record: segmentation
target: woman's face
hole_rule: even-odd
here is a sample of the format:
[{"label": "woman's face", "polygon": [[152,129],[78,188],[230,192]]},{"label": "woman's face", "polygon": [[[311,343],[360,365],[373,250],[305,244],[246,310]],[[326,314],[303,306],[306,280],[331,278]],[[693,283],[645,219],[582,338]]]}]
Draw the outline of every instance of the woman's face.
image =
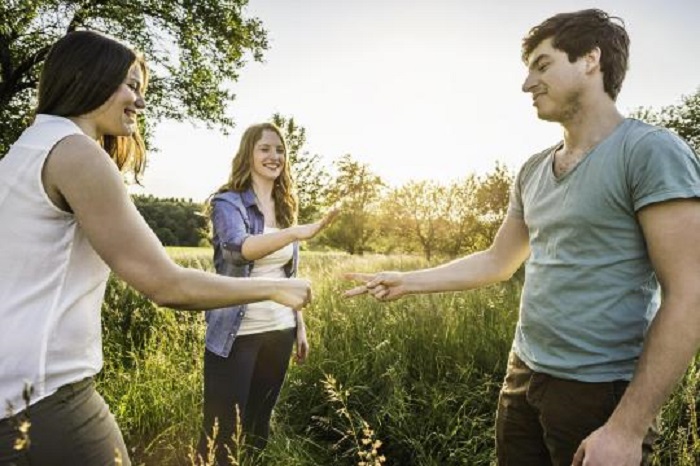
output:
[{"label": "woman's face", "polygon": [[261,137],[256,143],[253,150],[251,173],[253,179],[272,181],[276,180],[281,174],[284,168],[286,154],[283,142],[276,132],[271,130],[264,130]]},{"label": "woman's face", "polygon": [[143,79],[141,67],[137,62],[130,69],[125,80],[117,89],[107,102],[91,113],[94,117],[96,131],[98,136],[108,135],[113,136],[131,136],[137,129],[137,114],[145,108],[145,101],[142,93],[143,85]]}]

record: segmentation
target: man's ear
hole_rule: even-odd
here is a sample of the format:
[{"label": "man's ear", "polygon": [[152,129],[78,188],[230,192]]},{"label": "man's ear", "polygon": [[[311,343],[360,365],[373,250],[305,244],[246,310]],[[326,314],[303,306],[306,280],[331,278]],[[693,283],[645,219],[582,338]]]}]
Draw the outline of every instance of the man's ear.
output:
[{"label": "man's ear", "polygon": [[586,72],[589,73],[600,69],[601,51],[599,47],[594,47],[582,57],[585,61],[586,65]]}]

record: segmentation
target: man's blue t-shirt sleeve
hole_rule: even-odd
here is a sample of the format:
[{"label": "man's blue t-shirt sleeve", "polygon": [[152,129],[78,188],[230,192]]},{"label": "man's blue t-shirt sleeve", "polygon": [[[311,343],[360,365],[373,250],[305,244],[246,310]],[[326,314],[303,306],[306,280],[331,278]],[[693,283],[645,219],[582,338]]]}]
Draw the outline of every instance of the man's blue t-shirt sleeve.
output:
[{"label": "man's blue t-shirt sleeve", "polygon": [[650,204],[676,199],[693,198],[700,197],[700,159],[682,139],[665,129],[659,129],[643,136],[632,149],[628,166],[630,175],[629,180],[635,212]]}]

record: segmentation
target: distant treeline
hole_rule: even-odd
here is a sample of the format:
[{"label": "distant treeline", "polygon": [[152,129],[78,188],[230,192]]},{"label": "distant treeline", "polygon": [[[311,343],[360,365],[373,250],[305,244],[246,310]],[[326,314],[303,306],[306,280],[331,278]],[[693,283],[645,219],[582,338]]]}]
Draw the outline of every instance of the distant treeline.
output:
[{"label": "distant treeline", "polygon": [[[305,247],[316,249],[338,250],[360,255],[366,252],[422,254],[427,260],[456,257],[488,248],[507,211],[510,189],[515,175],[498,162],[492,171],[480,176],[465,173],[460,179],[409,181],[398,187],[391,187],[367,165],[346,154],[335,160],[330,167],[325,165],[320,156],[303,151],[306,140],[306,130],[291,118],[275,114],[272,119],[284,132],[300,205],[299,223],[317,222],[331,206],[341,206],[341,214],[332,225]],[[152,196],[134,196],[137,207],[165,246],[196,246],[209,244],[208,220],[202,214],[204,206],[185,199],[159,199]],[[700,149],[700,88],[695,94],[683,97],[681,104],[667,106],[657,111],[646,108],[635,109],[630,116],[671,129],[686,139],[694,150]]]},{"label": "distant treeline", "polygon": [[202,204],[196,203],[189,199],[167,198],[157,198],[151,195],[144,196],[136,195],[132,197],[137,208],[148,224],[153,230],[164,246],[193,246],[208,245],[208,219],[202,214],[203,210]]}]

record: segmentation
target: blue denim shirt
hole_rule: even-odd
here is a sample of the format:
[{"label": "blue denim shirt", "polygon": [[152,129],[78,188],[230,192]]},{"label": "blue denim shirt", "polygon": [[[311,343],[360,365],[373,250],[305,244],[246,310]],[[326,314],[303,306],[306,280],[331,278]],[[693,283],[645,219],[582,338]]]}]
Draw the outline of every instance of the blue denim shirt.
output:
[{"label": "blue denim shirt", "polygon": [[[214,265],[218,274],[233,277],[249,277],[255,262],[244,259],[241,252],[243,242],[251,235],[262,234],[264,229],[264,216],[257,206],[255,194],[251,189],[241,192],[229,191],[215,195],[211,201],[212,206],[211,217],[213,228]],[[247,304],[206,311],[207,330],[205,343],[208,350],[222,357],[228,357],[246,311]],[[285,265],[284,270],[287,277],[296,276],[298,261],[298,243],[294,242],[292,259]]]}]

